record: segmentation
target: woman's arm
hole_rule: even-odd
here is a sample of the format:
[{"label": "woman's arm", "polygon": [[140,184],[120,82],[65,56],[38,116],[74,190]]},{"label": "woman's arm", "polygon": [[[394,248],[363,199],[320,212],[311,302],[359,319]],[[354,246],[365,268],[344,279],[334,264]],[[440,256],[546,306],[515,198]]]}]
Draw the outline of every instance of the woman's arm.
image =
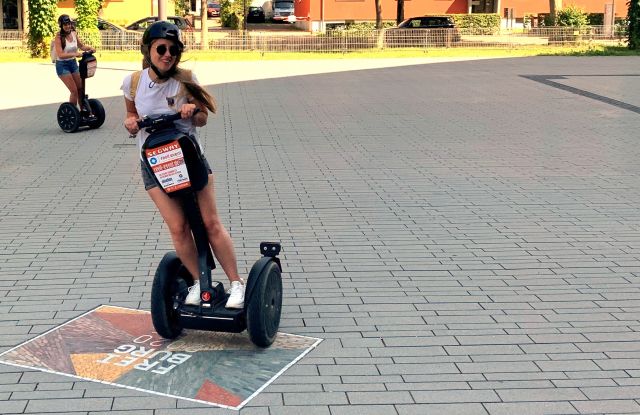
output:
[{"label": "woman's arm", "polygon": [[[205,105],[199,101],[194,100],[194,101],[184,104],[181,110],[182,116],[183,119],[191,117],[193,125],[197,127],[204,127],[207,123],[208,115],[208,111]],[[200,111],[194,115],[195,108],[198,108]]]},{"label": "woman's arm", "polygon": [[78,47],[78,49],[83,51],[90,52],[95,52],[95,48],[93,48],[90,46],[86,45],[83,43],[82,43],[80,39],[77,35],[77,33],[76,32],[76,36]]},{"label": "woman's arm", "polygon": [[126,113],[126,117],[124,123],[125,127],[131,135],[135,135],[140,130],[137,123],[139,116],[135,107],[135,102],[125,98]]}]

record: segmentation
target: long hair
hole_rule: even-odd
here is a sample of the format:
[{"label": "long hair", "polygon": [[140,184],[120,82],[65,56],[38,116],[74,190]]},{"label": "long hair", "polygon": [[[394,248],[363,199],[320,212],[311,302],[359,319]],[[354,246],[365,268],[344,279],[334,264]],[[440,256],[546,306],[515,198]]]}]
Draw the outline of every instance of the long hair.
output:
[{"label": "long hair", "polygon": [[217,111],[217,103],[214,97],[210,94],[200,85],[193,81],[192,74],[190,70],[183,69],[176,67],[176,71],[172,77],[182,83],[191,96],[205,105],[208,110],[215,114]]},{"label": "long hair", "polygon": [[61,28],[59,33],[58,36],[60,37],[62,50],[64,51],[64,50],[66,46],[66,39],[67,33]]}]

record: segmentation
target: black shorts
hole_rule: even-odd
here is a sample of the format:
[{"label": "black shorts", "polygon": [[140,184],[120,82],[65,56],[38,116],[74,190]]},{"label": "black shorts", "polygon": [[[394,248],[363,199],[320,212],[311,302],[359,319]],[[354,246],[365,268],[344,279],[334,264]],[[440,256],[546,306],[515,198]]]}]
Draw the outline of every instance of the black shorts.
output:
[{"label": "black shorts", "polygon": [[[148,168],[146,164],[141,159],[140,163],[141,169],[141,174],[145,188],[145,190],[149,190],[155,187],[158,187],[158,185],[152,171]],[[209,163],[203,155],[202,157],[205,165],[209,174],[212,174],[212,170]]]}]

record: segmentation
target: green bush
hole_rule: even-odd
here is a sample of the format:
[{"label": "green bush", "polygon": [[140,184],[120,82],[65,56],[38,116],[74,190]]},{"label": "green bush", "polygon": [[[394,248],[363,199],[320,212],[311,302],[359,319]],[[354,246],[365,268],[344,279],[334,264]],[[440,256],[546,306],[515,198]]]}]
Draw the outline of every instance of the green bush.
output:
[{"label": "green bush", "polygon": [[595,26],[599,26],[604,25],[604,13],[589,13],[587,16],[588,25]]},{"label": "green bush", "polygon": [[28,0],[29,17],[28,38],[28,45],[31,57],[48,57],[49,53],[49,47],[50,41],[58,30],[56,12],[57,14],[56,0]]},{"label": "green bush", "polygon": [[627,17],[628,21],[628,45],[629,49],[638,49],[640,46],[640,0],[629,0],[628,5],[628,13]]},{"label": "green bush", "polygon": [[556,17],[556,26],[577,27],[582,27],[587,26],[588,22],[588,16],[586,12],[582,9],[574,5],[569,5],[569,6],[558,11]]},{"label": "green bush", "polygon": [[467,29],[474,29],[474,31],[486,34],[493,34],[499,31],[501,23],[501,19],[499,14],[453,14],[448,16],[453,18],[455,23],[458,28]]}]

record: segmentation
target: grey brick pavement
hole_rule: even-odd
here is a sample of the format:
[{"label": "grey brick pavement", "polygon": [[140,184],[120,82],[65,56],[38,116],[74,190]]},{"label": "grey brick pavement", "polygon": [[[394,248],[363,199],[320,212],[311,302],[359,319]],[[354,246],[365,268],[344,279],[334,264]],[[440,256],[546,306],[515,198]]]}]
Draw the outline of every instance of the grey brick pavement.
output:
[{"label": "grey brick pavement", "polygon": [[[256,257],[259,240],[280,239],[283,245],[285,304],[281,330],[326,340],[247,405],[242,414],[401,414],[640,414],[640,151],[638,146],[640,81],[638,57],[604,58],[542,57],[428,64],[212,85],[220,103],[220,114],[200,133],[217,176],[218,207],[233,236],[243,273]],[[103,303],[148,310],[153,268],[171,245],[160,219],[141,189],[134,149],[121,128],[123,106],[120,97],[101,98],[109,117],[101,130],[65,135],[54,124],[55,104],[0,110],[0,352],[10,348]],[[221,414],[229,411],[0,364],[0,414]],[[539,79],[548,79],[571,88],[562,89]]]}]

